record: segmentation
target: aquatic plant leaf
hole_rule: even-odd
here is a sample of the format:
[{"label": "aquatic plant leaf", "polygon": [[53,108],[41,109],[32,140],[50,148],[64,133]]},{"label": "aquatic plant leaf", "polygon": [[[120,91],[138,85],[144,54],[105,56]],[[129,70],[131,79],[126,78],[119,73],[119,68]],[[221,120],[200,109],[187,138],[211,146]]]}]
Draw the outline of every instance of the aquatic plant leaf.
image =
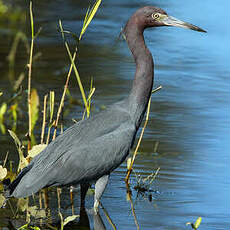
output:
[{"label": "aquatic plant leaf", "polygon": [[2,180],[6,177],[7,173],[7,169],[5,168],[1,165],[0,166],[0,180]]},{"label": "aquatic plant leaf", "polygon": [[45,144],[41,144],[33,146],[31,150],[28,151],[28,155],[27,155],[26,159],[31,158],[33,158],[37,155],[42,151],[44,150],[47,145]]},{"label": "aquatic plant leaf", "polygon": [[3,135],[4,134],[6,133],[6,129],[4,124],[2,123],[0,123],[0,129]]},{"label": "aquatic plant leaf", "polygon": [[8,9],[7,5],[6,5],[3,3],[5,1],[1,2],[3,1],[0,1],[0,14],[4,14],[7,13]]},{"label": "aquatic plant leaf", "polygon": [[0,194],[0,207],[2,207],[5,201],[5,198],[3,194]]},{"label": "aquatic plant leaf", "polygon": [[32,132],[33,130],[35,125],[37,121],[39,113],[39,97],[36,89],[32,89],[31,96],[31,118]]},{"label": "aquatic plant leaf", "polygon": [[63,230],[64,228],[64,224],[63,217],[60,211],[59,210],[60,222],[61,228],[59,229]]},{"label": "aquatic plant leaf", "polygon": [[80,216],[78,215],[71,215],[73,216],[69,216],[66,218],[65,219],[63,223],[64,226],[70,222],[74,220],[78,217]]},{"label": "aquatic plant leaf", "polygon": [[28,198],[19,198],[17,202],[17,207],[19,207],[19,208],[22,212],[26,211],[26,210],[28,207],[29,202]]},{"label": "aquatic plant leaf", "polygon": [[4,122],[3,121],[4,115],[6,113],[7,109],[7,105],[4,101],[4,104],[3,102],[0,108],[0,123]]},{"label": "aquatic plant leaf", "polygon": [[93,196],[95,193],[95,189],[93,188],[89,188],[87,191],[86,196]]},{"label": "aquatic plant leaf", "polygon": [[28,163],[25,157],[24,158],[22,147],[23,147],[19,139],[15,133],[11,130],[8,130],[9,133],[14,140],[16,146],[18,151],[19,157],[19,161],[18,170],[17,170],[18,172],[26,166],[28,165]]},{"label": "aquatic plant leaf", "polygon": [[202,219],[200,216],[199,219],[198,217],[194,225],[195,229],[197,229],[201,223]]},{"label": "aquatic plant leaf", "polygon": [[14,140],[17,147],[17,148],[21,148],[22,146],[22,145],[19,139],[15,133],[11,130],[8,130],[9,133]]},{"label": "aquatic plant leaf", "polygon": [[127,169],[129,169],[132,161],[132,158],[130,156],[127,160]]},{"label": "aquatic plant leaf", "polygon": [[61,228],[59,229],[63,230],[65,225],[74,220],[78,217],[81,217],[79,215],[75,215],[69,216],[66,218],[65,219],[63,222],[63,217],[60,211],[59,214],[61,221],[60,220],[61,224]]},{"label": "aquatic plant leaf", "polygon": [[36,226],[30,226],[30,229],[36,230],[40,230],[40,228]]},{"label": "aquatic plant leaf", "polygon": [[27,210],[30,216],[32,216],[38,218],[42,218],[46,217],[46,213],[45,210],[41,209],[37,209],[39,208],[36,206],[30,206],[32,207],[28,207]]},{"label": "aquatic plant leaf", "polygon": [[14,122],[17,122],[17,112],[18,104],[17,103],[13,105],[11,105],[10,110],[11,111]]},{"label": "aquatic plant leaf", "polygon": [[40,228],[36,226],[30,226],[30,229],[36,230],[40,230]]},{"label": "aquatic plant leaf", "polygon": [[28,223],[29,224],[26,224],[22,226],[19,228],[17,229],[20,230],[32,230],[30,229],[36,230],[40,230],[40,228],[36,226],[32,226]]}]

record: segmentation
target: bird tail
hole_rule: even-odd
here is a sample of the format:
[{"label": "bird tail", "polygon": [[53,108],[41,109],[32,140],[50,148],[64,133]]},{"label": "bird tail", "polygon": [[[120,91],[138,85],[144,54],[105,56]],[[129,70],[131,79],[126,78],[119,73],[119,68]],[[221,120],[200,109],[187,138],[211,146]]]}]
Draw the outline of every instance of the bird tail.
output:
[{"label": "bird tail", "polygon": [[21,171],[14,181],[11,182],[9,178],[4,180],[3,179],[4,195],[6,198],[7,199],[11,197],[15,189],[25,174],[32,168],[32,164],[30,164]]}]

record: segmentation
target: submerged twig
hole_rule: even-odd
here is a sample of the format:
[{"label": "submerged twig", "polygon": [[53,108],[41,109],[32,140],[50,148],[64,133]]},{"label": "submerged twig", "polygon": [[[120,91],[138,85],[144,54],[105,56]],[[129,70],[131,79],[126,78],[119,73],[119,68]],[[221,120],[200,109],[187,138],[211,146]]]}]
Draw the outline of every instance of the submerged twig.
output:
[{"label": "submerged twig", "polygon": [[109,215],[107,211],[103,206],[101,202],[100,201],[100,205],[108,221],[114,230],[118,230],[117,229],[115,225]]},{"label": "submerged twig", "polygon": [[127,194],[127,198],[130,202],[131,206],[131,208],[134,219],[137,229],[138,230],[140,229],[140,227],[138,223],[135,211],[134,206],[131,195],[131,190],[128,183],[126,183]]}]

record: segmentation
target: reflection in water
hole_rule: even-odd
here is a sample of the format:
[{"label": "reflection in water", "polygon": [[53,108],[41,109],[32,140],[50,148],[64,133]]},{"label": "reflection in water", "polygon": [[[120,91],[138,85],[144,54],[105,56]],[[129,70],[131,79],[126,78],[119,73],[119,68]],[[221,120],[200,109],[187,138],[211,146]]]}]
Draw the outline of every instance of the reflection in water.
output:
[{"label": "reflection in water", "polygon": [[106,228],[99,212],[96,214],[92,214],[93,218],[93,225],[94,226],[90,227],[89,215],[85,209],[81,209],[80,212],[80,218],[77,224],[72,222],[66,225],[65,228],[66,229],[73,229],[84,230],[88,229],[101,230],[106,230]]},{"label": "reflection in water", "polygon": [[[5,217],[5,221],[1,222],[0,227],[4,227],[8,229],[16,229],[20,227],[26,223],[28,223],[32,226],[39,226],[43,229],[48,229],[56,227],[60,228],[60,215],[63,216],[60,211],[65,212],[65,207],[60,207],[59,211],[55,210],[52,206],[54,202],[53,198],[59,198],[54,196],[50,198],[51,207],[48,206],[46,209],[40,209],[34,204],[35,200],[29,199],[24,199],[22,198],[17,200],[15,199],[8,201],[6,208],[0,210],[0,215]],[[65,229],[90,229],[101,230],[106,229],[105,225],[99,211],[97,214],[93,209],[86,210],[86,208],[82,206],[80,209],[80,215],[74,220],[65,225]],[[105,208],[100,204],[105,215],[108,220],[109,226],[110,224],[114,230],[116,227],[109,216],[109,215]],[[36,199],[39,204],[44,202]],[[92,224],[90,219],[93,219]],[[7,219],[11,218],[12,221]],[[47,198],[45,199],[47,203]],[[26,215],[26,220],[24,219]],[[74,215],[74,213],[71,214]]]}]

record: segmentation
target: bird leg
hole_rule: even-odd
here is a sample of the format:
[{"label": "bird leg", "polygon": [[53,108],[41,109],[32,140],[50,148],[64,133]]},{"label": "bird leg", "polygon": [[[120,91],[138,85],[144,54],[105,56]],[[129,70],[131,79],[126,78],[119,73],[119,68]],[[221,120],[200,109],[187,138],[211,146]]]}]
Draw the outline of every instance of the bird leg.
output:
[{"label": "bird leg", "polygon": [[96,181],[95,187],[94,204],[94,209],[95,213],[98,213],[98,208],[100,199],[108,183],[109,179],[109,176],[111,175],[105,175],[103,176]]},{"label": "bird leg", "polygon": [[80,209],[85,209],[85,200],[86,194],[90,185],[89,183],[85,183],[80,185],[81,191],[81,204]]}]

